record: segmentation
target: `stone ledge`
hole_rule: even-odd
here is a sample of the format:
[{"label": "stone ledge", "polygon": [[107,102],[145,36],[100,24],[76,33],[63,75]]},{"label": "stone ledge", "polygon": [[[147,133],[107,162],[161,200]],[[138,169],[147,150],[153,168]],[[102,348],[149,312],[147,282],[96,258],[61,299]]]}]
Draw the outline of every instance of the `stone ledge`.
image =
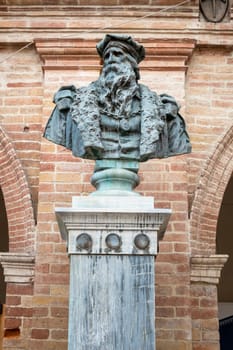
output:
[{"label": "stone ledge", "polygon": [[108,15],[111,16],[118,15],[122,17],[129,15],[137,15],[144,16],[148,14],[152,17],[158,16],[161,17],[172,16],[170,15],[177,16],[194,17],[198,18],[199,14],[199,8],[198,4],[187,3],[177,7],[177,1],[167,0],[167,5],[164,0],[160,1],[157,0],[151,4],[151,0],[137,0],[137,4],[128,4],[123,0],[100,0],[91,5],[89,0],[83,1],[83,5],[77,4],[77,0],[69,1],[69,4],[64,4],[64,2],[52,1],[48,4],[41,4],[41,0],[33,0],[33,6],[28,3],[28,0],[10,0],[10,3],[0,5],[0,11],[2,16],[24,16],[26,11],[30,15],[40,15],[40,17],[53,16],[59,16],[64,17],[64,12],[68,15],[74,17],[79,13],[85,16],[93,14],[96,16],[100,17]]},{"label": "stone ledge", "polygon": [[3,267],[4,273],[5,282],[16,283],[32,283],[34,280],[34,276],[35,258],[34,256],[23,253],[13,252],[15,253],[0,253],[0,263]]},{"label": "stone ledge", "polygon": [[199,255],[191,257],[191,283],[197,283],[218,284],[221,273],[221,271],[229,256],[227,255],[218,254],[218,255],[203,256]]},{"label": "stone ledge", "polygon": [[[75,69],[90,70],[100,70],[101,66],[101,60],[96,51],[96,40],[59,38],[57,39],[35,39],[35,46],[38,53],[44,62],[43,67],[44,70],[71,70]],[[158,39],[150,40],[140,40],[146,50],[146,56],[145,61],[140,65],[140,69],[145,70],[160,70],[186,71],[187,67],[187,63],[192,54],[196,44],[196,41],[191,39],[180,39],[174,40]],[[134,40],[137,40],[136,35]]]}]

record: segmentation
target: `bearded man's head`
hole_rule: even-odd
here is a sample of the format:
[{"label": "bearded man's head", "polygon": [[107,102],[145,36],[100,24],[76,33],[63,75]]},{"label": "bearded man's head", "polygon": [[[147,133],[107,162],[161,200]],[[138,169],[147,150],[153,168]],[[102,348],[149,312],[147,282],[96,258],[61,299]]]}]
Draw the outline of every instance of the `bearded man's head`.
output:
[{"label": "bearded man's head", "polygon": [[101,89],[100,98],[100,103],[104,109],[111,113],[123,116],[128,116],[131,110],[131,106],[132,98],[135,94],[138,89],[138,86],[134,66],[136,65],[136,61],[132,63],[133,58],[129,60],[127,55],[120,49],[116,47],[111,47],[106,53],[104,57],[104,63],[102,71],[99,78],[99,84]]},{"label": "bearded man's head", "polygon": [[99,80],[101,91],[100,103],[110,112],[119,114],[126,116],[130,113],[132,98],[138,89],[138,86],[137,82],[139,78],[138,61],[142,60],[143,52],[145,51],[141,51],[142,46],[133,41],[131,37],[119,35],[107,35],[103,41],[98,44],[97,49],[103,60],[103,68],[99,78]]}]

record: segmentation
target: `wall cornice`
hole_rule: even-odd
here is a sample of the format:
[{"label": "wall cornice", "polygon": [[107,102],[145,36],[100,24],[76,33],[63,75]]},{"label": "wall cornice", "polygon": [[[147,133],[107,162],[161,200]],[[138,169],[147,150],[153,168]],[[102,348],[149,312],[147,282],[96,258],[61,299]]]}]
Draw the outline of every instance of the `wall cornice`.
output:
[{"label": "wall cornice", "polygon": [[5,282],[12,283],[32,283],[34,280],[35,256],[23,253],[13,252],[15,253],[0,253],[0,263],[3,267],[4,273]]},{"label": "wall cornice", "polygon": [[[64,60],[65,62],[65,69],[71,70],[76,69],[80,69],[99,70],[101,67],[101,61],[95,49],[97,40],[71,39],[61,39],[35,39],[35,47],[43,62],[43,69],[48,70],[55,70],[64,69]],[[185,71],[187,68],[187,63],[195,47],[195,40],[183,39],[179,40],[156,40],[140,40],[146,50],[146,58],[140,65],[140,70],[181,71]],[[137,40],[136,36],[133,37]]]},{"label": "wall cornice", "polygon": [[157,12],[162,11],[162,16],[168,7],[169,9],[177,15],[177,13],[183,13],[187,16],[194,15],[198,16],[199,9],[198,6],[198,0],[194,0],[188,3],[177,6],[179,2],[170,0],[165,1],[137,0],[137,6],[131,4],[126,4],[124,0],[107,0],[97,0],[92,6],[88,0],[82,0],[82,5],[79,4],[79,0],[69,1],[69,4],[64,4],[64,1],[50,1],[49,4],[43,4],[43,1],[39,0],[33,0],[31,5],[28,0],[5,0],[5,5],[3,0],[0,6],[0,11],[1,15],[21,14],[25,14],[25,10],[30,13],[41,13],[42,16],[46,16],[47,13],[58,15],[64,13],[64,11],[69,12],[73,17],[77,15],[77,11],[85,13],[94,13],[98,16],[109,13],[112,15],[119,13],[123,16],[128,12],[141,13],[146,12],[151,10]]},{"label": "wall cornice", "polygon": [[197,283],[218,284],[222,269],[224,265],[228,259],[228,255],[225,255],[219,254],[217,255],[203,256],[199,255],[191,257],[191,282],[193,283]]}]

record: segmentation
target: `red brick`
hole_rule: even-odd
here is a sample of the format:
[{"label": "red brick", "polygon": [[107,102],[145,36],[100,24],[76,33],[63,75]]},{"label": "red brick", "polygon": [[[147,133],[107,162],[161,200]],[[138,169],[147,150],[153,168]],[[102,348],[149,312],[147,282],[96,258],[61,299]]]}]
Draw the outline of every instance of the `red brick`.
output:
[{"label": "red brick", "polygon": [[54,317],[63,317],[63,318],[67,316],[68,316],[68,308],[60,307],[52,307],[51,310],[51,316]]},{"label": "red brick", "polygon": [[189,317],[190,313],[190,308],[188,307],[176,307],[176,309],[175,313],[176,317]]},{"label": "red brick", "polygon": [[32,329],[31,334],[32,338],[35,339],[48,339],[49,335],[49,330],[47,329]]},{"label": "red brick", "polygon": [[193,350],[219,350],[219,344],[217,342],[213,343],[215,342],[210,342],[206,344],[204,343],[199,343],[195,344],[194,342],[193,346]]},{"label": "red brick", "polygon": [[20,307],[10,307],[8,306],[6,310],[6,315],[9,316],[14,316],[31,317],[33,314],[33,309],[29,307],[30,308]]},{"label": "red brick", "polygon": [[174,336],[176,340],[191,340],[191,334],[189,333],[192,333],[188,330],[175,330],[174,332]]},{"label": "red brick", "polygon": [[213,307],[217,307],[217,300],[213,298],[202,298],[200,301],[200,307],[205,307],[209,308]]},{"label": "red brick", "polygon": [[69,265],[67,264],[61,264],[59,265],[55,264],[51,264],[51,272],[54,273],[67,273],[68,275],[69,271]]},{"label": "red brick", "polygon": [[5,320],[4,325],[6,329],[15,329],[20,327],[22,323],[21,319],[19,318],[15,318],[17,317],[11,318],[7,317]]},{"label": "red brick", "polygon": [[21,297],[19,296],[11,296],[7,295],[6,300],[6,304],[11,305],[20,305],[21,303]]},{"label": "red brick", "polygon": [[33,286],[30,284],[20,284],[8,283],[7,286],[7,293],[9,293],[11,295],[32,295],[33,293]]},{"label": "red brick", "polygon": [[48,307],[44,307],[40,306],[41,307],[37,307],[33,308],[33,315],[36,317],[41,317],[48,316],[49,311]]},{"label": "red brick", "polygon": [[51,339],[58,340],[58,339],[62,339],[67,340],[68,336],[68,331],[66,330],[62,330],[58,329],[60,330],[52,330],[51,333]]},{"label": "red brick", "polygon": [[200,319],[205,320],[203,319],[217,318],[217,313],[215,309],[211,309],[203,308],[202,309],[192,310],[192,315],[193,319]]},{"label": "red brick", "polygon": [[175,316],[175,312],[174,308],[170,307],[157,307],[156,310],[156,316],[159,317],[173,317]]}]

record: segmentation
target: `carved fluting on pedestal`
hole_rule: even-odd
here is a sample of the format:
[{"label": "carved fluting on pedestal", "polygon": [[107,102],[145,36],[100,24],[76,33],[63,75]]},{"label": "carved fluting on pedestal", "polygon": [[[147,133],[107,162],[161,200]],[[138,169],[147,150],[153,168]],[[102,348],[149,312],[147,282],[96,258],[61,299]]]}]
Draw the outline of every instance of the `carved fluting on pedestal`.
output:
[{"label": "carved fluting on pedestal", "polygon": [[77,255],[71,255],[70,266],[72,272],[70,284],[70,317],[69,342],[69,350],[155,350],[155,319],[154,306],[155,294],[154,287],[155,283],[154,268],[154,260],[153,256],[133,256],[87,255],[83,256]]}]

